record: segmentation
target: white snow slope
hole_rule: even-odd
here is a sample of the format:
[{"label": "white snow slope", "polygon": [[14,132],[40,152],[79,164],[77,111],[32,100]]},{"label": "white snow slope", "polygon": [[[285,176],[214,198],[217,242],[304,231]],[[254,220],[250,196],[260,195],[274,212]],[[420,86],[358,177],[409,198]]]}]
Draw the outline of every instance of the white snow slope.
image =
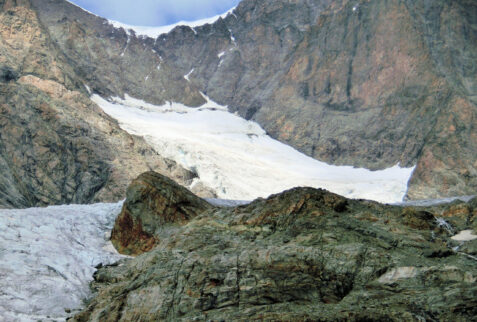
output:
[{"label": "white snow slope", "polygon": [[108,114],[119,121],[121,127],[130,133],[144,137],[148,143],[162,155],[176,161],[185,167],[196,171],[204,184],[214,189],[220,199],[250,200],[271,195],[296,186],[307,186],[321,188],[352,198],[364,198],[388,203],[401,201],[407,190],[407,183],[414,168],[401,168],[397,165],[391,168],[379,171],[375,171],[347,166],[332,166],[309,157],[286,145],[269,137],[257,123],[248,121],[228,112],[227,108],[210,101],[200,108],[190,108],[180,104],[172,103],[161,106],[155,106],[130,97],[126,95],[125,100],[114,98],[108,101],[95,94],[91,98]]},{"label": "white snow slope", "polygon": [[0,210],[0,321],[64,321],[67,315],[65,309],[79,309],[83,301],[90,293],[88,284],[92,279],[95,268],[99,263],[110,264],[124,257],[116,253],[109,241],[109,234],[122,205],[122,202],[114,204],[77,205],[17,210]]}]

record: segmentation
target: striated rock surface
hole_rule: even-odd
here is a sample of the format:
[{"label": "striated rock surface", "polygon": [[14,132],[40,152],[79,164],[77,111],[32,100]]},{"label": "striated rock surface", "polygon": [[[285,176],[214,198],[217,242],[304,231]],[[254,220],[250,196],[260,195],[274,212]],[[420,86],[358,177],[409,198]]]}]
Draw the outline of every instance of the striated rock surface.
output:
[{"label": "striated rock surface", "polygon": [[142,174],[131,183],[127,190],[127,197],[121,212],[116,220],[114,227],[112,231],[111,239],[115,247],[121,252],[129,255],[134,254],[136,255],[150,250],[158,242],[154,236],[158,230],[162,229],[166,224],[185,224],[197,215],[212,207],[207,202],[191,193],[190,191],[174,182],[174,181],[155,172],[148,172]]},{"label": "striated rock surface", "polygon": [[105,20],[87,13],[63,0],[32,0],[42,22],[73,68],[94,91],[104,96],[122,96],[126,94],[158,104],[174,100],[194,107],[204,103],[200,91],[246,118],[258,121],[269,134],[311,156],[335,164],[343,164],[380,169],[400,163],[403,167],[417,165],[409,186],[408,198],[421,199],[474,194],[477,189],[477,132],[474,125],[477,111],[477,2],[470,0],[449,1],[443,0],[297,0],[243,0],[232,14],[214,24],[196,28],[177,27],[168,34],[153,39],[115,28]]},{"label": "striated rock surface", "polygon": [[39,20],[36,12],[28,0],[0,0],[0,207],[27,207],[54,204],[85,203],[96,201],[117,201],[124,198],[127,186],[140,173],[150,170],[159,171],[172,177],[180,183],[187,184],[194,175],[172,162],[161,157],[140,138],[134,137],[119,128],[118,124],[92,103],[80,77]]},{"label": "striated rock surface", "polygon": [[[475,251],[476,241],[458,242],[450,238],[462,229],[472,229],[477,224],[475,199],[468,203],[456,202],[450,205],[424,208],[406,208],[344,198],[326,191],[307,188],[297,188],[235,208],[211,208],[157,174],[149,173],[139,177],[132,186],[126,204],[142,210],[138,216],[145,222],[155,218],[155,226],[147,231],[155,238],[155,247],[145,254],[99,269],[91,286],[97,292],[85,310],[74,317],[72,321],[247,321],[254,320],[277,321],[436,321],[470,321],[477,315],[477,273]],[[116,224],[115,230],[125,229]],[[168,193],[177,193],[176,198]]]}]

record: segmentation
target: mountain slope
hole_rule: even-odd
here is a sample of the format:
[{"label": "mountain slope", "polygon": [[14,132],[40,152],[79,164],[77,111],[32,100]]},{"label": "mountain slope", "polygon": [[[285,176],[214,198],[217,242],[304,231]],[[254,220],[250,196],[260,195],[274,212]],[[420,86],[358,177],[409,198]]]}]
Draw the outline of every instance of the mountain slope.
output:
[{"label": "mountain slope", "polygon": [[127,184],[139,173],[152,169],[167,173],[183,183],[192,178],[192,174],[160,156],[139,138],[133,137],[121,130],[116,122],[101,111],[89,98],[86,89],[64,55],[43,27],[29,1],[9,1],[0,1],[0,165],[0,205],[8,207],[23,207],[52,204],[87,203],[95,200],[116,201],[123,198]]},{"label": "mountain slope", "polygon": [[105,20],[87,13],[75,6],[60,0],[34,1],[41,20],[78,73],[93,90],[104,97],[129,95],[156,104],[171,101],[199,107],[204,101],[199,91],[248,119],[255,119],[272,136],[315,158],[334,164],[343,164],[381,169],[400,163],[403,167],[417,165],[408,192],[409,198],[424,198],[471,194],[477,189],[477,136],[474,126],[477,108],[477,3],[468,0],[452,1],[409,0],[367,1],[328,0],[312,1],[245,0],[229,15],[213,24],[195,28],[179,27],[154,39],[115,28]]}]

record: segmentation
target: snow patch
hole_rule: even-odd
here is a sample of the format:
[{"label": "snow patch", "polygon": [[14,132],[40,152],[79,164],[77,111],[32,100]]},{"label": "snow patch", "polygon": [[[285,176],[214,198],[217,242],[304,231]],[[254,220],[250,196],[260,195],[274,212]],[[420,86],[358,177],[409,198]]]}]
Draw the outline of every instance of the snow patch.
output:
[{"label": "snow patch", "polygon": [[129,45],[130,41],[130,37],[128,34],[127,38],[127,42],[125,47],[120,55],[122,57],[123,57]]},{"label": "snow patch", "polygon": [[204,185],[211,187],[221,199],[250,200],[271,195],[296,186],[307,186],[326,189],[351,198],[362,198],[385,202],[397,202],[402,200],[407,190],[407,183],[415,167],[403,169],[397,165],[385,170],[375,171],[347,166],[334,166],[315,160],[280,142],[270,138],[258,124],[244,119],[227,111],[227,107],[215,103],[203,94],[207,102],[198,109],[171,102],[162,106],[155,106],[126,96],[126,100],[115,99],[108,101],[95,94],[91,98],[108,114],[119,121],[121,127],[132,134],[142,136],[159,154],[174,160],[186,168],[195,168]]},{"label": "snow patch", "polygon": [[89,284],[98,263],[109,264],[125,257],[116,253],[105,233],[111,231],[115,219],[122,207],[122,202],[114,204],[105,204],[58,206],[17,210],[0,210],[0,225],[1,229],[0,240],[0,316],[9,321],[34,321],[66,318],[65,309],[79,309],[82,305],[82,300],[90,295]]},{"label": "snow patch", "polygon": [[221,52],[216,56],[219,58],[219,62],[218,67],[220,67],[223,63],[224,60],[222,58],[225,54],[227,52],[223,51]]},{"label": "snow patch", "polygon": [[445,219],[441,218],[436,218],[436,220],[438,227],[441,227],[445,229],[448,233],[453,234],[454,232],[453,228],[452,228],[451,224],[448,223]]},{"label": "snow patch", "polygon": [[133,30],[137,37],[142,36],[150,37],[155,39],[159,37],[160,35],[168,33],[176,27],[181,26],[187,26],[191,28],[194,33],[196,33],[195,28],[208,24],[212,24],[221,18],[224,19],[230,14],[234,15],[233,14],[235,7],[222,14],[212,17],[198,20],[194,21],[181,21],[170,25],[154,27],[142,26],[135,26],[126,24],[116,21],[112,20],[108,20],[110,24],[117,28],[122,28],[130,35]]},{"label": "snow patch", "polygon": [[412,278],[416,276],[419,270],[415,267],[398,267],[392,269],[381,276],[378,280],[378,282],[385,284],[391,284],[401,279],[407,279]]},{"label": "snow patch", "polygon": [[231,30],[229,28],[230,38],[231,40],[234,45],[234,47],[238,47],[237,46],[236,40]]},{"label": "snow patch", "polygon": [[184,75],[184,78],[188,81],[190,81],[189,76],[193,73],[195,69],[193,68],[188,74]]},{"label": "snow patch", "polygon": [[474,235],[472,230],[463,230],[456,235],[450,238],[457,241],[469,241],[477,239],[477,235]]}]

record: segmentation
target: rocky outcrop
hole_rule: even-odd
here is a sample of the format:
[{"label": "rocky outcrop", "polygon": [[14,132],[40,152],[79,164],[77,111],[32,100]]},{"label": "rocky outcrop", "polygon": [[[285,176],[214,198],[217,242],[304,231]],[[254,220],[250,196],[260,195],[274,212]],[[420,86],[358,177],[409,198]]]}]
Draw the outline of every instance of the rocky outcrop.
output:
[{"label": "rocky outcrop", "polygon": [[112,231],[111,239],[115,247],[122,253],[130,255],[136,255],[151,250],[154,245],[158,242],[155,237],[157,230],[162,229],[168,224],[184,224],[211,207],[207,202],[194,195],[189,191],[168,178],[161,175],[155,172],[148,172],[141,175],[131,183],[127,190],[127,197],[121,212],[116,220],[115,225]]},{"label": "rocky outcrop", "polygon": [[[147,232],[155,238],[155,246],[150,252],[97,270],[91,287],[97,292],[84,311],[74,316],[73,321],[171,321],[212,320],[335,321],[339,320],[356,321],[472,320],[477,315],[477,275],[475,251],[475,241],[459,242],[449,238],[461,229],[469,229],[477,223],[475,199],[469,203],[456,202],[450,205],[425,208],[406,208],[344,198],[326,191],[307,188],[297,188],[235,208],[208,208],[194,196],[155,174],[148,173],[134,183],[129,194],[135,196],[126,202],[145,213],[144,222],[155,218],[157,224]],[[168,193],[178,193],[177,198]]]},{"label": "rocky outcrop", "polygon": [[[344,164],[379,169],[400,163],[403,167],[417,165],[409,186],[408,197],[415,199],[474,194],[477,189],[477,138],[474,126],[477,110],[477,79],[475,75],[477,56],[477,4],[473,1],[417,0],[362,1],[340,0],[299,1],[269,0],[243,0],[232,14],[214,24],[196,28],[178,27],[168,34],[155,39],[136,36],[121,29],[115,29],[103,19],[93,16],[62,0],[32,0],[44,25],[82,79],[96,92],[104,96],[122,96],[126,94],[158,104],[174,100],[194,107],[204,103],[199,90],[246,118],[258,121],[270,135],[320,160],[335,164]],[[190,73],[188,81],[182,76]]]},{"label": "rocky outcrop", "polygon": [[85,203],[96,201],[116,201],[124,198],[127,186],[140,173],[150,170],[159,171],[184,184],[190,182],[194,174],[161,157],[140,138],[131,136],[119,128],[118,124],[104,113],[89,99],[87,91],[75,70],[44,28],[30,2],[9,0],[0,2],[0,207],[27,207],[54,204]]}]

